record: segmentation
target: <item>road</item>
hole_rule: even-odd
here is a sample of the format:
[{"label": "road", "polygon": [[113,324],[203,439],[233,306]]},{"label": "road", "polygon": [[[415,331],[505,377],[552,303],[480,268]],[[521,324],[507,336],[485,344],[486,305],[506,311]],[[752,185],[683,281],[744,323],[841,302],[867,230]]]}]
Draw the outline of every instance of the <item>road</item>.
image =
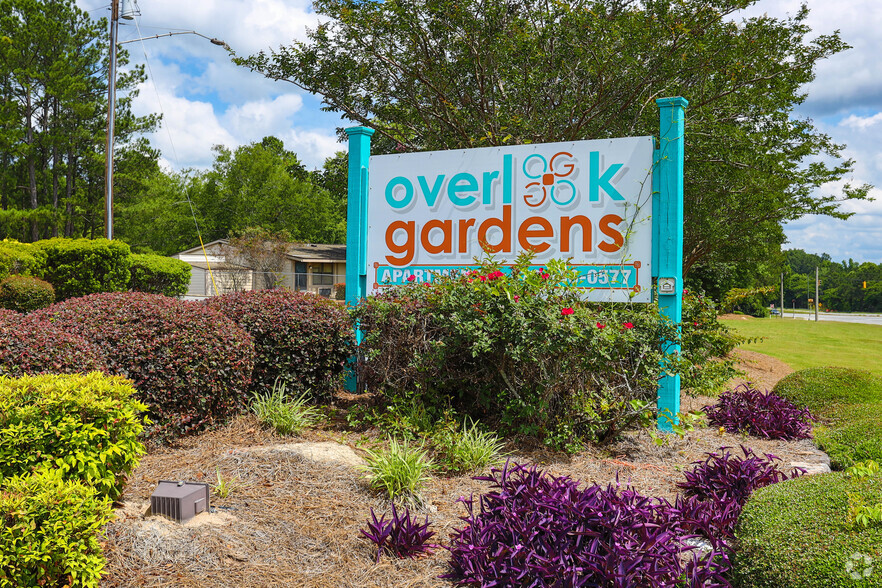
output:
[{"label": "road", "polygon": [[[857,323],[877,325],[882,326],[882,315],[878,314],[852,314],[829,312],[819,312],[818,319],[822,321],[831,321]],[[784,318],[788,319],[805,320],[815,320],[814,313],[797,312],[794,317],[794,313],[785,310],[784,314]]]}]

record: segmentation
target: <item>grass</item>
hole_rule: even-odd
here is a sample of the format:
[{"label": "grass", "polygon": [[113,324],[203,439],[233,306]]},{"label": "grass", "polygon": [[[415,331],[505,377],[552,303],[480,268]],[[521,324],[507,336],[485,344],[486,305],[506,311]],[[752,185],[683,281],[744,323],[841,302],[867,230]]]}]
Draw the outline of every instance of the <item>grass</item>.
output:
[{"label": "grass", "polygon": [[831,365],[868,370],[882,377],[882,326],[826,321],[819,322],[772,318],[762,319],[749,317],[745,319],[724,320],[720,321],[741,336],[763,340],[741,345],[742,349],[758,352],[777,358],[795,370]]},{"label": "grass", "polygon": [[366,450],[366,464],[363,468],[371,487],[375,490],[382,492],[390,501],[400,497],[417,505],[422,501],[421,492],[424,484],[430,479],[428,474],[435,466],[425,451],[418,447],[410,446],[407,441],[400,443],[390,437],[388,450]]},{"label": "grass", "polygon": [[255,398],[251,405],[251,410],[261,422],[270,425],[281,435],[297,435],[305,428],[313,425],[321,419],[320,414],[316,408],[308,405],[305,393],[299,397],[292,399],[287,398],[285,383],[277,380],[272,390],[269,394]]},{"label": "grass", "polygon": [[442,466],[450,473],[458,474],[478,471],[482,470],[488,466],[498,464],[503,456],[502,452],[504,444],[500,438],[493,433],[482,431],[474,420],[469,427],[467,418],[460,429],[453,424],[442,428],[434,437],[435,448],[442,456]]}]

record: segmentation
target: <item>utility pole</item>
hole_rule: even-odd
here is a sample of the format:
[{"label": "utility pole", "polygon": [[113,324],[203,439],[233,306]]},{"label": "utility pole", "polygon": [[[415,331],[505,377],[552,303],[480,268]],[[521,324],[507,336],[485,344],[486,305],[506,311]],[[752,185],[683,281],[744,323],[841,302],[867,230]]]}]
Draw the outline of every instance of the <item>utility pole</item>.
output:
[{"label": "utility pole", "polygon": [[116,47],[118,35],[119,15],[119,0],[111,0],[110,39],[108,77],[108,101],[105,180],[105,208],[104,213],[105,219],[106,239],[113,239],[113,158],[114,136],[116,69],[117,55]]},{"label": "utility pole", "polygon": [[783,320],[784,316],[784,274],[782,271],[781,275],[780,298],[780,315]]},{"label": "utility pole", "polygon": [[819,294],[819,268],[820,267],[816,266],[816,277],[815,300],[815,321],[818,322]]}]

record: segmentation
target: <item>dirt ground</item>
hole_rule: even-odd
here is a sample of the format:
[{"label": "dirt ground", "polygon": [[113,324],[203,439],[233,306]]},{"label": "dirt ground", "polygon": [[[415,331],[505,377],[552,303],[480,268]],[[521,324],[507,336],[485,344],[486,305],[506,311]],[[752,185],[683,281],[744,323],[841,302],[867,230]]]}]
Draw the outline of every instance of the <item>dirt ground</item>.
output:
[{"label": "dirt ground", "polygon": [[[101,586],[222,586],[239,588],[282,586],[347,587],[410,587],[451,586],[436,576],[446,572],[447,551],[439,549],[429,557],[413,560],[393,560],[385,555],[375,564],[375,550],[360,534],[373,507],[378,514],[388,512],[387,502],[371,493],[358,470],[349,465],[313,462],[291,453],[254,450],[297,441],[337,441],[359,452],[370,437],[331,429],[309,431],[301,438],[282,438],[265,429],[251,416],[242,416],[223,428],[181,442],[180,446],[155,449],[143,458],[122,496],[116,519],[106,526],[105,554],[109,560]],[[673,499],[684,468],[722,446],[749,446],[759,453],[772,453],[786,464],[803,461],[813,448],[810,442],[771,441],[725,433],[706,427],[688,432],[682,439],[672,435],[659,447],[646,431],[633,431],[611,446],[590,449],[571,457],[547,451],[513,453],[512,460],[536,463],[552,473],[567,475],[588,484],[629,483],[644,494]],[[233,486],[226,499],[211,495],[213,513],[200,515],[184,525],[147,515],[150,496],[160,479],[216,482],[218,474]],[[419,514],[430,518],[438,543],[446,544],[466,510],[456,499],[486,492],[488,484],[463,477],[433,477],[423,492],[426,502]],[[765,389],[791,371],[785,364],[757,353],[737,351],[745,377],[730,383],[731,387],[744,380]],[[699,409],[713,398],[684,398],[683,410]]]}]

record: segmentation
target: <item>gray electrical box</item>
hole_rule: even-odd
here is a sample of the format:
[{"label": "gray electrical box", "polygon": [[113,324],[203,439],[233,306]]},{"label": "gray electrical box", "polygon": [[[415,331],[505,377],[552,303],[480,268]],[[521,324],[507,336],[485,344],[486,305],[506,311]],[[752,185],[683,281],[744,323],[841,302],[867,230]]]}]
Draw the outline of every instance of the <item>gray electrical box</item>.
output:
[{"label": "gray electrical box", "polygon": [[209,511],[209,496],[210,492],[209,485],[205,483],[160,480],[157,487],[151,496],[151,514],[164,516],[179,522],[186,522],[197,514]]}]

